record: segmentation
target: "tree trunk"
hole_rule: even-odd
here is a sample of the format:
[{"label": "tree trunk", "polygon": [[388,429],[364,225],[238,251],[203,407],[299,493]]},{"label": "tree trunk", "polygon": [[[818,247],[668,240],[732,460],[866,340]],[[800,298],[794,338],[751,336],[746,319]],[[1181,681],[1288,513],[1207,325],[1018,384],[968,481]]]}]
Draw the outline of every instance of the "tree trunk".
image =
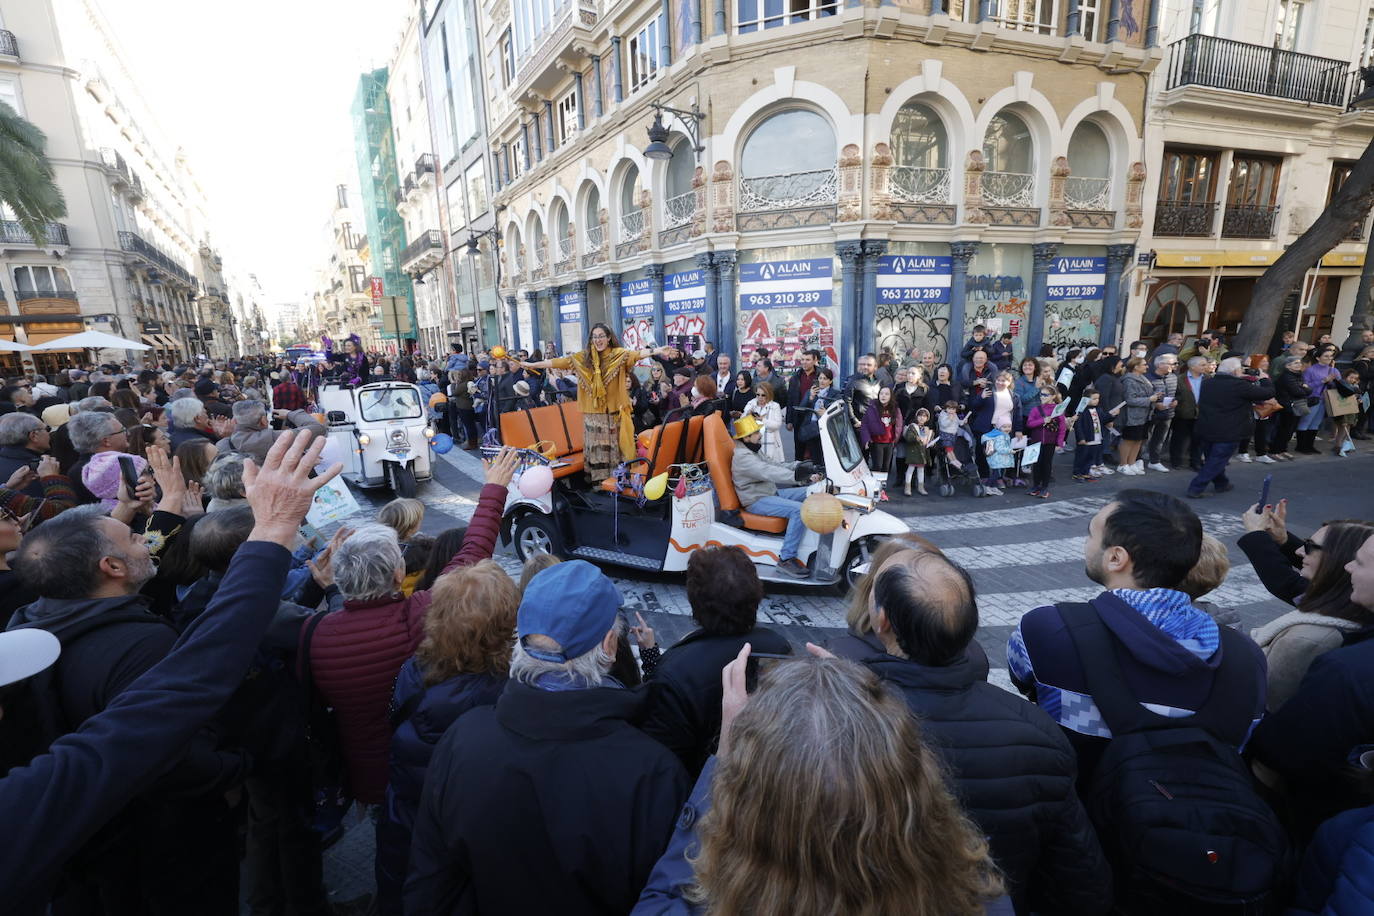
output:
[{"label": "tree trunk", "polygon": [[1350,175],[1325,209],[1307,230],[1294,241],[1257,281],[1239,333],[1230,348],[1247,353],[1259,353],[1268,350],[1285,299],[1291,291],[1299,287],[1306,272],[1346,237],[1355,226],[1364,219],[1374,202],[1374,143],[1370,143],[1353,168]]}]

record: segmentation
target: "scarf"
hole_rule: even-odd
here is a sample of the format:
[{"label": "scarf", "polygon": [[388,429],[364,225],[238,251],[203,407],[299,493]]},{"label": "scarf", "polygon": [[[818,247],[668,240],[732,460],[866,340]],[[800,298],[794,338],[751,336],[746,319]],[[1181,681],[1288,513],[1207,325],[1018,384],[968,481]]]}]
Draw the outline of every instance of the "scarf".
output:
[{"label": "scarf", "polygon": [[599,351],[592,347],[575,354],[572,360],[578,383],[579,400],[587,412],[619,414],[618,438],[622,457],[635,456],[632,408],[627,395],[621,399],[621,406],[613,411],[610,405],[609,393],[618,384],[622,391],[625,383],[624,374],[628,370],[633,354],[628,349],[608,347],[605,351]]}]

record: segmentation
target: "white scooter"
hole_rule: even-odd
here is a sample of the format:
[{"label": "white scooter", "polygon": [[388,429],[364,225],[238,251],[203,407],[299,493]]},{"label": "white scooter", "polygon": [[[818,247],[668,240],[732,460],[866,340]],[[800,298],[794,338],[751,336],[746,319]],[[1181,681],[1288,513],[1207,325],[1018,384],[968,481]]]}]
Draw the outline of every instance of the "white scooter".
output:
[{"label": "white scooter", "polygon": [[320,386],[319,407],[326,417],[328,436],[336,443],[335,452],[343,456],[344,468],[342,475],[347,481],[363,488],[389,486],[398,497],[415,497],[419,482],[430,479],[433,472],[432,438],[435,432],[426,419],[426,408],[421,391],[416,385],[400,381],[378,381],[353,387],[330,382]]}]

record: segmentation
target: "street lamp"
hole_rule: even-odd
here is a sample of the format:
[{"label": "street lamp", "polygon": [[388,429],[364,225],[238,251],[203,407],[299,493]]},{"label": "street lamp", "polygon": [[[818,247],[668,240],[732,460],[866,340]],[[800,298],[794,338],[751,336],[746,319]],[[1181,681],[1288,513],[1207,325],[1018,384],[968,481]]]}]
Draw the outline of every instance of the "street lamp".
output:
[{"label": "street lamp", "polygon": [[479,349],[485,349],[485,337],[481,311],[479,294],[480,288],[477,281],[477,259],[481,252],[479,244],[481,238],[489,236],[495,248],[494,257],[495,271],[494,288],[497,298],[497,311],[500,315],[501,304],[500,293],[501,278],[500,235],[494,227],[480,232],[471,232],[466,243],[466,254],[469,260],[469,276],[472,289],[475,328],[478,338]]},{"label": "street lamp", "polygon": [[682,124],[698,160],[705,148],[700,141],[700,128],[705,116],[697,107],[694,101],[691,110],[678,109],[652,101],[651,106],[655,111],[654,122],[646,129],[650,143],[642,152],[647,159],[665,161],[672,158],[673,152],[666,142],[669,135],[669,129],[663,124],[662,113],[667,112],[678,117]]}]

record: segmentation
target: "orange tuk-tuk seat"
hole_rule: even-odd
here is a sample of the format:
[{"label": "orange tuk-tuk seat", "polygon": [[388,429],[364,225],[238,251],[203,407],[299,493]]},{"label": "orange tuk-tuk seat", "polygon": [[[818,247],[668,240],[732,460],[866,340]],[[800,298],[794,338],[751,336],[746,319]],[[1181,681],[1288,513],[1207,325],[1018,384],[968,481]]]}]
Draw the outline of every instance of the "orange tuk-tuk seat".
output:
[{"label": "orange tuk-tuk seat", "polygon": [[584,469],[583,445],[584,441],[583,419],[578,405],[571,400],[555,404],[508,412],[500,414],[500,426],[502,441],[505,445],[527,449],[539,442],[553,443],[553,451],[563,466],[553,468],[554,478],[567,477]]},{"label": "orange tuk-tuk seat", "polygon": [[[677,461],[679,450],[687,423],[683,421],[673,421],[653,428],[647,432],[647,440],[645,444],[646,461],[633,464],[630,468],[632,473],[643,474],[645,480],[669,471]],[[615,478],[611,476],[604,479],[600,489],[610,492],[615,492],[617,488]],[[637,496],[632,489],[625,488],[621,490],[624,496],[633,497]]]},{"label": "orange tuk-tuk seat", "polygon": [[705,457],[711,476],[711,480],[721,509],[727,511],[739,510],[741,519],[746,529],[775,534],[785,533],[787,523],[786,519],[747,512],[741,509],[731,474],[734,445],[719,414],[713,414],[703,419]]}]

